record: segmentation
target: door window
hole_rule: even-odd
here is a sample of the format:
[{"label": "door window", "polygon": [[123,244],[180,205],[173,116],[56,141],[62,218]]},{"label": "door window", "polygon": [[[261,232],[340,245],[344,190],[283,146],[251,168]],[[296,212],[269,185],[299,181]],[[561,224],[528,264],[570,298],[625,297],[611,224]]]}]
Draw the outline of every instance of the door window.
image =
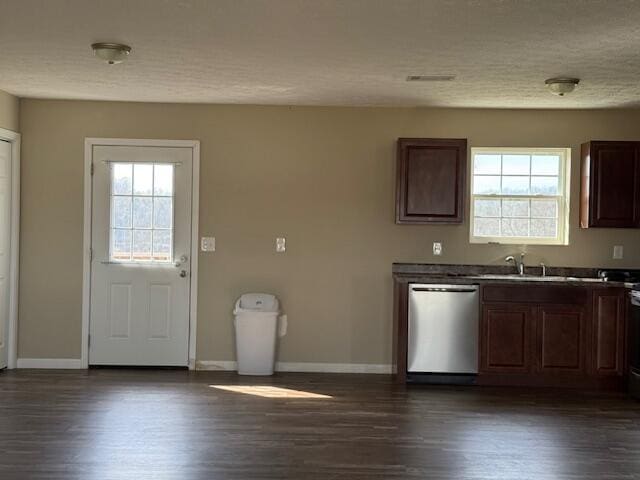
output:
[{"label": "door window", "polygon": [[111,168],[110,262],[123,262],[169,263],[173,261],[174,199],[174,171],[175,165],[163,163],[131,163],[113,162]]}]

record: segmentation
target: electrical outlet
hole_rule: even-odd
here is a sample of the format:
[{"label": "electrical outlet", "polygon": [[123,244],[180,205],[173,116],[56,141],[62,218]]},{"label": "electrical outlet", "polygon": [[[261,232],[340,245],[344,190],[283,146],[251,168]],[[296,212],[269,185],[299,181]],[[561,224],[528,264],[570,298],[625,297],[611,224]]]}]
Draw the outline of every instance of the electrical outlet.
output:
[{"label": "electrical outlet", "polygon": [[276,252],[279,253],[284,253],[286,250],[286,239],[283,237],[280,237],[276,238]]},{"label": "electrical outlet", "polygon": [[442,253],[442,243],[440,242],[434,242],[433,245],[433,255],[440,256]]},{"label": "electrical outlet", "polygon": [[621,245],[617,245],[613,247],[613,259],[623,259],[623,246]]},{"label": "electrical outlet", "polygon": [[214,252],[215,250],[215,237],[202,237],[201,240],[201,251],[206,252]]}]

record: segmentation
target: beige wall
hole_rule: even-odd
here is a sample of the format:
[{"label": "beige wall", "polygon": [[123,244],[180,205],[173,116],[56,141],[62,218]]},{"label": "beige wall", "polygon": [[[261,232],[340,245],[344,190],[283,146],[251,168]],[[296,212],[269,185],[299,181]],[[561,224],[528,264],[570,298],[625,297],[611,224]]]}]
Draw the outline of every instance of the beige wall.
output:
[{"label": "beige wall", "polygon": [[[289,332],[282,342],[280,360],[292,362],[389,363],[391,353],[391,262],[502,263],[503,255],[521,250],[518,246],[469,245],[468,226],[399,226],[394,224],[394,166],[395,140],[399,137],[466,137],[470,146],[537,146],[571,147],[573,151],[570,247],[527,247],[527,261],[534,264],[544,259],[548,265],[640,267],[640,233],[633,230],[579,230],[578,225],[579,143],[591,139],[640,139],[640,111],[530,111],[500,110],[279,107],[150,104],[23,100],[20,125],[23,136],[22,225],[19,351],[20,357],[73,358],[80,355],[82,265],[83,137],[111,137],[200,139],[202,148],[200,233],[217,237],[217,252],[200,256],[198,360],[233,360],[233,340],[230,310],[236,297],[247,290],[277,293],[289,318]],[[287,253],[274,254],[274,237],[287,236]],[[610,254],[614,244],[625,245],[625,260],[613,261]],[[443,241],[444,253],[440,258],[431,256],[431,242]]]},{"label": "beige wall", "polygon": [[14,131],[19,131],[19,99],[16,97],[0,90],[0,128],[2,128]]}]

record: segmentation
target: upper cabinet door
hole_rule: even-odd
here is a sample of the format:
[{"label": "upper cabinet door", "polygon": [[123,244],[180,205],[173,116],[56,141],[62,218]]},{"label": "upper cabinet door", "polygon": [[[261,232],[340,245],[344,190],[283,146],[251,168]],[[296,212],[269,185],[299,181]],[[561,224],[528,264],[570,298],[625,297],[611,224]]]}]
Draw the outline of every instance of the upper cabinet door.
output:
[{"label": "upper cabinet door", "polygon": [[396,199],[396,224],[463,223],[464,208],[467,156],[467,139],[406,139],[402,138],[398,140]]},{"label": "upper cabinet door", "polygon": [[640,142],[611,141],[610,142],[593,141],[582,145],[581,214],[581,227],[640,228]]}]

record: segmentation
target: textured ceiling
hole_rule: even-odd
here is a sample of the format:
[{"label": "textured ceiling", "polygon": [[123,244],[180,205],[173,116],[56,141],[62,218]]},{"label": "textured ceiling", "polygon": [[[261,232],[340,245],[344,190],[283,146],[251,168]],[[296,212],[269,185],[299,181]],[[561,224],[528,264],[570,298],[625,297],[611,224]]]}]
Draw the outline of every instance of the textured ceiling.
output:
[{"label": "textured ceiling", "polygon": [[[413,105],[468,107],[582,108],[640,106],[640,1],[619,0],[0,0],[0,89],[25,97],[177,102],[324,105]],[[93,57],[89,45],[96,41],[118,41],[132,45],[133,51],[126,63],[110,67]],[[555,76],[578,76],[582,81],[574,94],[564,98],[551,96],[544,88],[544,79]],[[456,81],[441,83],[406,83],[405,77],[414,74],[456,74]]]}]

